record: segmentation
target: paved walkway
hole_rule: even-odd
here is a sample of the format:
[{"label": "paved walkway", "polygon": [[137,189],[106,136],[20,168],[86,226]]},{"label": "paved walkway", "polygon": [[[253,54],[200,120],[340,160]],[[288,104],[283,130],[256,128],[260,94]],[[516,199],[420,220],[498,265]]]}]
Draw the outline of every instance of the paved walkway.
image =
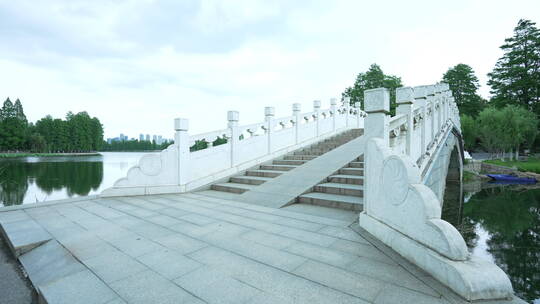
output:
[{"label": "paved walkway", "polygon": [[20,259],[35,285],[48,303],[308,303],[465,303],[424,273],[402,260],[388,249],[358,231],[354,214],[312,206],[275,209],[197,194],[183,194],[100,199],[58,204],[0,213],[0,222],[8,234],[17,242],[17,235],[29,229],[43,229],[41,245],[35,248],[22,246]]},{"label": "paved walkway", "polygon": [[37,298],[28,279],[24,277],[19,264],[12,255],[2,237],[0,235],[0,304],[37,303]]}]

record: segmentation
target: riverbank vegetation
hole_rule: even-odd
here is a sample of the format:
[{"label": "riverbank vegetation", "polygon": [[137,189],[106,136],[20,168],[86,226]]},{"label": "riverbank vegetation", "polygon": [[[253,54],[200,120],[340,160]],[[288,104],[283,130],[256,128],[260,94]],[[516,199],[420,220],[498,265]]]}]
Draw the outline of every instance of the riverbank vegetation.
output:
[{"label": "riverbank vegetation", "polygon": [[535,173],[540,174],[540,158],[531,157],[525,160],[498,160],[500,159],[486,160],[485,162],[496,165],[507,167],[513,167],[522,172],[531,172]]},{"label": "riverbank vegetation", "polygon": [[24,112],[22,104],[18,98],[13,104],[8,97],[0,110],[0,152],[7,152],[4,154],[25,152],[34,153],[68,153],[97,151],[101,146],[103,139],[103,127],[98,118],[89,116],[87,112],[81,112],[76,114],[68,112],[65,119],[55,119],[48,115],[34,123],[28,121]]},{"label": "riverbank vegetation", "polygon": [[112,141],[111,143],[103,142],[100,151],[130,152],[154,151],[163,150],[167,148],[172,142],[165,142],[161,144],[158,144],[154,141],[144,141],[146,140],[141,141],[133,139],[135,140],[128,140]]}]

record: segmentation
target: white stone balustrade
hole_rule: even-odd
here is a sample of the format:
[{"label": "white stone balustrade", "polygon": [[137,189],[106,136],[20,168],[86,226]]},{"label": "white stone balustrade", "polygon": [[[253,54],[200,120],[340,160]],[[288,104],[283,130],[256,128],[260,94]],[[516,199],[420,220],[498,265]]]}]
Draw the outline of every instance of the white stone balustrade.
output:
[{"label": "white stone balustrade", "polygon": [[[367,115],[364,132],[366,137],[364,187],[364,210],[359,217],[359,225],[403,256],[449,287],[467,300],[496,299],[507,298],[513,294],[511,283],[505,273],[493,263],[472,257],[468,253],[465,241],[455,227],[440,218],[446,172],[451,149],[458,141],[453,132],[461,133],[458,108],[446,83],[428,86],[404,87],[396,90],[397,109],[394,118],[388,115],[390,94],[387,89],[382,88],[365,91],[364,100]],[[441,174],[435,176],[439,183],[434,186],[428,183],[433,177],[432,171],[435,166]]]},{"label": "white stone balustrade", "polygon": [[[321,101],[313,101],[313,111],[301,114],[301,106],[297,103],[293,104],[291,116],[275,118],[275,110],[272,106],[264,108],[264,122],[241,126],[239,112],[230,110],[227,114],[227,128],[220,130],[189,136],[188,119],[175,119],[175,143],[160,153],[149,154],[142,157],[138,165],[129,170],[126,177],[116,181],[113,187],[102,191],[102,196],[138,195],[186,192],[206,185],[261,163],[349,129],[363,128],[365,113],[359,108],[359,104],[351,109],[348,98],[342,107],[338,107],[336,99],[331,99],[331,108],[321,109]],[[209,144],[206,149],[190,152],[189,148],[201,140]],[[228,143],[214,146],[211,144],[218,138],[226,138]]]}]

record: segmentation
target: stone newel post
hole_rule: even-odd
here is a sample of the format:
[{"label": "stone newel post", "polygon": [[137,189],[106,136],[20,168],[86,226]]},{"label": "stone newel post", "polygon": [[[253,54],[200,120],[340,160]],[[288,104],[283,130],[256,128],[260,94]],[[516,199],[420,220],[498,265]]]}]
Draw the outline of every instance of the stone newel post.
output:
[{"label": "stone newel post", "polygon": [[294,124],[295,140],[295,144],[298,144],[299,140],[299,131],[301,119],[300,113],[301,111],[301,104],[299,103],[294,103],[292,106],[293,113],[294,119]]},{"label": "stone newel post", "polygon": [[320,134],[320,113],[321,101],[319,100],[314,100],[313,102],[313,106],[315,114],[314,114],[316,126],[316,136],[318,137]]},{"label": "stone newel post", "polygon": [[178,118],[174,119],[175,139],[175,144],[177,147],[178,153],[177,174],[178,178],[177,185],[182,185],[186,184],[188,180],[189,170],[189,158],[190,154],[189,145],[190,145],[188,131],[189,127],[189,123],[188,119]]},{"label": "stone newel post", "polygon": [[406,155],[411,156],[412,139],[412,135],[414,130],[413,119],[413,111],[414,93],[412,87],[402,87],[396,89],[396,101],[397,105],[396,114],[403,114],[407,115],[407,129],[405,134],[406,136]]},{"label": "stone newel post", "polygon": [[231,164],[231,167],[236,165],[238,161],[238,153],[237,148],[240,134],[238,129],[239,113],[238,111],[228,111],[227,115],[228,123],[228,129],[229,127],[231,132],[230,145],[230,150],[231,156],[230,160]]},{"label": "stone newel post", "polygon": [[389,145],[389,113],[390,95],[388,89],[384,88],[378,88],[376,89],[366,90],[364,93],[364,98],[365,112],[368,114],[365,120],[364,132],[366,137],[366,143],[369,138],[376,137],[383,139],[387,146]]},{"label": "stone newel post", "polygon": [[361,126],[361,117],[360,113],[361,109],[361,103],[359,102],[355,102],[354,106],[356,110],[356,128],[360,128]]},{"label": "stone newel post", "polygon": [[335,98],[331,98],[330,100],[331,108],[330,106],[331,111],[332,123],[332,131],[335,131],[336,129],[336,119],[337,103],[337,99]]},{"label": "stone newel post", "polygon": [[420,150],[420,155],[422,158],[426,151],[426,132],[427,110],[426,106],[427,102],[427,96],[426,91],[424,86],[418,86],[413,89],[414,97],[415,101],[414,102],[420,110],[421,114],[420,129],[421,127]]},{"label": "stone newel post", "polygon": [[270,154],[274,151],[272,139],[274,131],[274,124],[275,108],[273,107],[265,107],[265,113],[264,111],[266,125],[267,131],[266,129],[267,140],[268,154]]}]

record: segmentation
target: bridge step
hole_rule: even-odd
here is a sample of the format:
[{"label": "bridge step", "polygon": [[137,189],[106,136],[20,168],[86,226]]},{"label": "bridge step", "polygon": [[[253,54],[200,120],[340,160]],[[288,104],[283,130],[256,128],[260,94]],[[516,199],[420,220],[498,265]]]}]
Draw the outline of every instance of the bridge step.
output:
[{"label": "bridge step", "polygon": [[355,161],[350,163],[349,162],[349,167],[352,168],[364,168],[364,163],[360,161]]},{"label": "bridge step", "polygon": [[307,162],[307,160],[289,160],[286,159],[282,160],[274,160],[273,163],[275,165],[291,165],[298,166],[303,164]]},{"label": "bridge step", "polygon": [[255,185],[259,185],[267,181],[273,179],[270,177],[250,176],[245,175],[243,176],[234,176],[230,178],[230,182],[235,183],[244,184]]},{"label": "bridge step", "polygon": [[297,167],[298,166],[292,165],[261,165],[260,168],[262,170],[270,170],[285,171],[289,171]]},{"label": "bridge step", "polygon": [[263,170],[260,169],[256,170],[248,170],[246,171],[246,175],[251,176],[268,177],[273,178],[278,176],[282,174],[285,171],[269,170]]},{"label": "bridge step", "polygon": [[284,156],[284,160],[311,160],[319,156],[317,155],[313,155],[301,154],[295,155],[297,154],[291,154],[293,155],[288,155]]},{"label": "bridge step", "polygon": [[323,193],[313,192],[302,195],[298,198],[298,203],[318,205],[320,206],[329,207],[348,210],[359,211],[363,211],[363,199],[362,197],[342,195]]},{"label": "bridge step", "polygon": [[338,183],[324,183],[314,186],[314,192],[319,192],[331,194],[345,195],[358,196],[363,196],[363,186],[361,185],[346,184]]},{"label": "bridge step", "polygon": [[341,174],[350,175],[363,176],[363,172],[364,172],[363,168],[354,168],[346,167],[348,168],[343,168],[338,171],[340,175]]},{"label": "bridge step", "polygon": [[339,174],[337,175],[333,175],[328,178],[329,182],[335,183],[350,184],[363,185],[364,180],[364,176],[350,175]]},{"label": "bridge step", "polygon": [[222,191],[241,194],[256,187],[256,185],[252,185],[235,183],[229,183],[223,183],[213,184],[211,187],[212,190]]}]

